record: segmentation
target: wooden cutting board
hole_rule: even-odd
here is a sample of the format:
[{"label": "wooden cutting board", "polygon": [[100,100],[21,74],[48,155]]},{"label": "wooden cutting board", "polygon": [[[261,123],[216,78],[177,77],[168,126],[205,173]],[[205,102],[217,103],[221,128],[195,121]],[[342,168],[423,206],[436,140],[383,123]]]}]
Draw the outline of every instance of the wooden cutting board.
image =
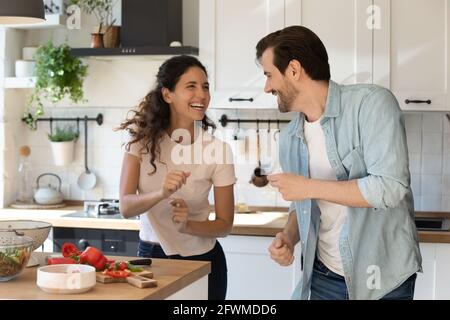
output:
[{"label": "wooden cutting board", "polygon": [[145,270],[141,272],[133,272],[129,277],[123,278],[116,278],[106,275],[101,272],[96,272],[96,278],[97,282],[108,284],[109,283],[128,283],[134,286],[139,288],[143,288],[156,287],[157,285],[157,281],[153,279],[153,272]]}]

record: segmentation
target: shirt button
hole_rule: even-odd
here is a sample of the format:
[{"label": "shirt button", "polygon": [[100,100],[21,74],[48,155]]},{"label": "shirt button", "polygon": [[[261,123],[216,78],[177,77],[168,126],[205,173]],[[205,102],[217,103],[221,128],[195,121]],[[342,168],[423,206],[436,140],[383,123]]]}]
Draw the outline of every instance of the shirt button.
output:
[{"label": "shirt button", "polygon": [[303,210],[303,214],[306,214],[306,210]]}]

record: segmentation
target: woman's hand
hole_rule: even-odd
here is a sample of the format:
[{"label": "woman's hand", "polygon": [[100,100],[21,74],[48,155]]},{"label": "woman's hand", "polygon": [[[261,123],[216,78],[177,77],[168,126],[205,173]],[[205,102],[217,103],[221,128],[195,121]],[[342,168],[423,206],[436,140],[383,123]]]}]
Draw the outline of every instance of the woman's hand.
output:
[{"label": "woman's hand", "polygon": [[178,171],[169,171],[165,177],[164,182],[163,182],[161,191],[164,198],[168,198],[185,184],[187,179],[190,176],[190,172]]},{"label": "woman's hand", "polygon": [[170,202],[172,206],[172,220],[174,223],[177,229],[180,233],[186,233],[187,228],[188,216],[188,209],[187,205],[183,199],[175,199]]}]

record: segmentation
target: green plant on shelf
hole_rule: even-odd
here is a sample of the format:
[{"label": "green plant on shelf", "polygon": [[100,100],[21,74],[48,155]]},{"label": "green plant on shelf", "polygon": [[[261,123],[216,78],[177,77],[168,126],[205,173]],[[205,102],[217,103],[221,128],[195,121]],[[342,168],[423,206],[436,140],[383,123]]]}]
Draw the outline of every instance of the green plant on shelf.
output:
[{"label": "green plant on shelf", "polygon": [[57,127],[55,128],[55,132],[51,134],[48,134],[48,137],[51,142],[64,142],[76,140],[78,138],[79,134],[74,128],[70,126],[71,127]]},{"label": "green plant on shelf", "polygon": [[113,18],[113,7],[117,4],[118,0],[70,0],[69,3],[71,5],[75,5],[79,6],[82,11],[88,14],[95,16],[99,24],[98,32],[101,33],[102,31],[102,26],[110,27],[115,23],[116,19]]},{"label": "green plant on shelf", "polygon": [[70,48],[66,42],[56,47],[51,40],[45,44],[40,46],[36,52],[35,56],[36,64],[35,74],[37,78],[33,92],[28,99],[24,116],[24,120],[30,129],[35,130],[37,119],[44,114],[44,100],[49,100],[53,103],[57,103],[67,96],[73,103],[81,103],[86,101],[84,98],[83,83],[87,73],[88,66],[83,63],[80,58],[73,56],[70,52]]}]

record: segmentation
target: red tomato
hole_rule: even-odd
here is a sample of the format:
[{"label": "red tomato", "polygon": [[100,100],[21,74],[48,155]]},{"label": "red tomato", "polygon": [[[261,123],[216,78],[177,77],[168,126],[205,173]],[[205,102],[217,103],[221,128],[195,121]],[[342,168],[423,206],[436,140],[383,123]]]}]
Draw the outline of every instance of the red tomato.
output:
[{"label": "red tomato", "polygon": [[126,262],[122,261],[123,262],[120,262],[119,266],[119,270],[123,270],[128,269],[128,264]]},{"label": "red tomato", "polygon": [[117,270],[113,271],[109,270],[105,270],[103,273],[114,278],[125,278],[131,275],[131,272],[124,270]]},{"label": "red tomato", "polygon": [[73,255],[78,255],[81,253],[76,246],[72,243],[67,242],[62,245],[62,253],[64,257],[70,257]]}]

